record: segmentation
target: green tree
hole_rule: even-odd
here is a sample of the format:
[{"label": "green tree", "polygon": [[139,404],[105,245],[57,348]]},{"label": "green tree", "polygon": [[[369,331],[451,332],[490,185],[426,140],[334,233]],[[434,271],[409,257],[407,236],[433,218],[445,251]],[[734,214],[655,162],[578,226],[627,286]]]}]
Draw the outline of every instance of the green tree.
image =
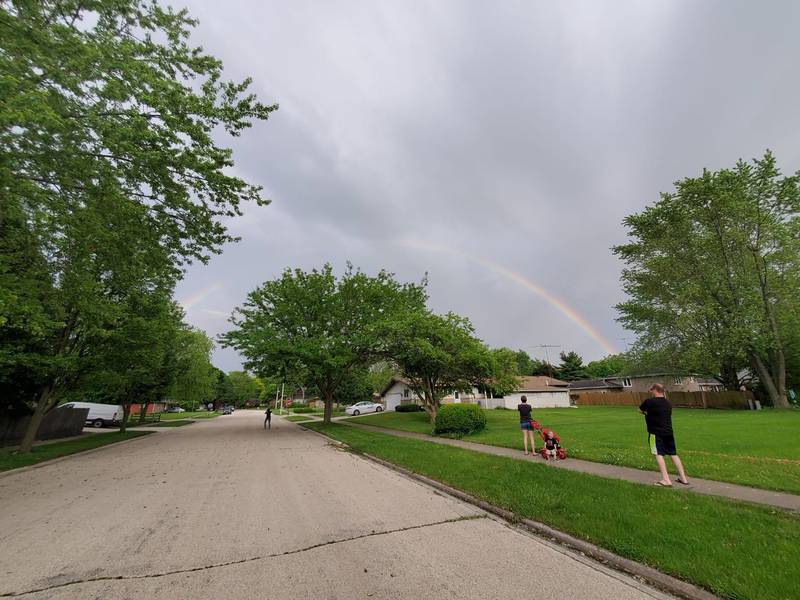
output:
[{"label": "green tree", "polygon": [[[0,2],[0,72],[4,75],[0,93],[0,220],[10,219],[28,231],[15,236],[45,260],[33,269],[14,263],[14,253],[0,253],[0,272],[18,275],[5,297],[3,319],[15,342],[2,357],[4,373],[22,369],[21,379],[35,382],[34,412],[20,451],[29,451],[41,419],[85,369],[86,350],[97,344],[120,319],[121,297],[145,284],[156,288],[180,276],[182,263],[195,259],[203,261],[231,238],[221,219],[239,214],[242,201],[261,201],[258,188],[231,174],[231,150],[217,145],[217,130],[237,136],[255,120],[264,119],[277,107],[263,105],[246,92],[249,82],[233,83],[222,80],[222,63],[187,43],[194,21],[184,12],[161,8],[157,3],[134,0],[51,0],[43,2]],[[22,299],[19,310],[7,311],[8,298]]]},{"label": "green tree", "polygon": [[567,381],[572,381],[586,377],[586,372],[582,357],[578,355],[575,351],[570,351],[566,353],[562,351],[560,354],[560,363],[556,370],[558,378]]},{"label": "green tree", "polygon": [[347,376],[345,376],[335,390],[333,397],[334,402],[339,405],[350,405],[360,401],[372,401],[373,389],[368,368],[358,367],[348,372]]},{"label": "green tree", "polygon": [[590,378],[599,379],[621,375],[626,373],[628,365],[625,355],[621,354],[609,355],[599,360],[589,362],[586,366],[584,370],[586,377]]},{"label": "green tree", "polygon": [[474,336],[474,330],[469,320],[452,313],[442,316],[436,315],[426,310],[418,310],[407,313],[392,323],[391,329],[386,332],[387,342],[386,353],[398,367],[403,377],[407,379],[422,402],[431,422],[434,422],[442,398],[448,393],[455,391],[470,391],[473,386],[483,388],[487,387],[495,374],[496,365],[495,358],[486,346]]},{"label": "green tree", "polygon": [[211,355],[214,345],[212,341],[203,331],[190,327],[185,327],[178,331],[177,342],[177,376],[174,384],[170,392],[170,397],[174,399],[182,406],[193,410],[212,399],[217,389],[218,379],[217,372],[211,363]]},{"label": "green tree", "polygon": [[734,168],[703,172],[701,176],[677,181],[675,192],[663,194],[656,204],[625,220],[632,241],[613,250],[627,263],[621,278],[629,299],[618,306],[621,322],[639,335],[641,346],[680,353],[683,369],[719,377],[729,388],[739,384],[738,371],[748,366],[757,377],[773,406],[788,407],[786,388],[786,344],[789,324],[797,321],[800,280],[800,175],[782,176],[770,152],[749,164],[739,160]]},{"label": "green tree", "polygon": [[313,381],[325,402],[324,421],[330,422],[334,392],[351,370],[371,364],[382,353],[384,325],[407,311],[424,305],[425,295],[423,286],[398,283],[391,274],[381,271],[376,277],[370,277],[349,267],[342,277],[337,279],[328,264],[321,271],[286,270],[279,279],[267,282],[249,294],[244,306],[236,309],[233,321],[236,328],[220,337],[223,344],[237,349],[245,358],[245,368],[264,377],[279,375],[282,381],[287,373],[303,373],[306,381]]},{"label": "green tree", "polygon": [[258,400],[260,394],[264,387],[262,383],[256,378],[243,371],[232,371],[227,374],[227,378],[231,389],[232,403],[238,408],[244,407],[248,401]]}]

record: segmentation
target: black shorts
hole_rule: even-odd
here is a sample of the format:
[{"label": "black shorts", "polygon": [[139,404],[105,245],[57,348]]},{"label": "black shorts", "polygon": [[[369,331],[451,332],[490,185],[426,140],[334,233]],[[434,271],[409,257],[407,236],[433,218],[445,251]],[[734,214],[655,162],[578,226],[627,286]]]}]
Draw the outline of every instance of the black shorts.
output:
[{"label": "black shorts", "polygon": [[653,455],[670,456],[677,455],[676,445],[673,434],[663,436],[661,435],[649,434],[649,444]]}]

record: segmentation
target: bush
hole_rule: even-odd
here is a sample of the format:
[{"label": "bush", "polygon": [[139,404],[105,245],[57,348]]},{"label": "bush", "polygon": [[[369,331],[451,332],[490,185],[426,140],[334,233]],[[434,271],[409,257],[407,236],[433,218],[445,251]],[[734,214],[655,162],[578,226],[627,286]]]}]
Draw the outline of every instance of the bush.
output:
[{"label": "bush", "polygon": [[493,409],[496,410],[512,410],[504,406],[497,406]]},{"label": "bush", "polygon": [[293,408],[292,411],[297,414],[308,413],[312,413],[318,410],[312,407],[303,406],[301,407]]},{"label": "bush", "polygon": [[447,433],[463,435],[482,430],[486,425],[486,417],[482,409],[477,404],[451,404],[440,407],[435,420],[435,433]]},{"label": "bush", "polygon": [[400,404],[395,407],[395,412],[420,412],[424,410],[423,407],[417,404]]}]

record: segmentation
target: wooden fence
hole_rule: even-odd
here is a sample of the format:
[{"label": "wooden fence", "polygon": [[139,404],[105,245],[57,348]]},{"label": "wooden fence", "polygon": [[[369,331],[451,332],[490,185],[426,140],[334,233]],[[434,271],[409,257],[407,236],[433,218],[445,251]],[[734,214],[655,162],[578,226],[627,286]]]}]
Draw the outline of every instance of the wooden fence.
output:
[{"label": "wooden fence", "polygon": [[[748,392],[727,391],[713,392],[668,392],[667,397],[674,407],[693,408],[738,409],[748,409],[750,406],[748,401],[753,399],[752,393]],[[570,396],[578,406],[637,406],[652,394],[644,392],[614,392],[610,393],[590,392],[571,392]]]}]

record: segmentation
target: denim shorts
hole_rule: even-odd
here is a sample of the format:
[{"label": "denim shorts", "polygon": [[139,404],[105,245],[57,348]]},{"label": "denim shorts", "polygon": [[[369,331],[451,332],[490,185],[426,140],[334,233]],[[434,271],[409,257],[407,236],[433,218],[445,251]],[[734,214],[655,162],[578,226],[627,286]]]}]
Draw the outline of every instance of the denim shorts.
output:
[{"label": "denim shorts", "polygon": [[523,430],[533,430],[533,426],[531,421],[521,421],[520,424],[520,429]]}]

